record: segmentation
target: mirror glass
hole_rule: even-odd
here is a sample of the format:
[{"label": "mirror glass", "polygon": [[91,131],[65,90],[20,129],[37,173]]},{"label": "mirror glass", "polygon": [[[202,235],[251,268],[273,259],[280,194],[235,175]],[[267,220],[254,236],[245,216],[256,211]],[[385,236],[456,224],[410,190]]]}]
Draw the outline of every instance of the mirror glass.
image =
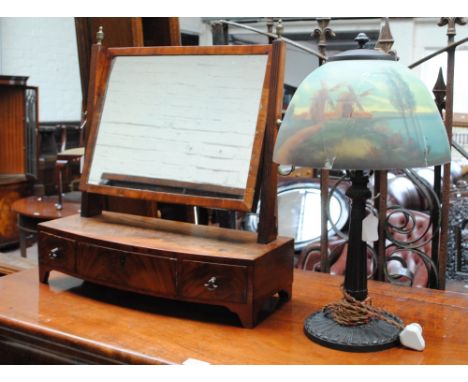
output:
[{"label": "mirror glass", "polygon": [[[279,236],[293,237],[295,242],[294,245],[295,251],[300,251],[307,245],[319,239],[321,234],[321,207],[320,184],[312,182],[295,182],[297,183],[283,184],[278,187],[278,232]],[[333,223],[337,230],[341,230],[345,225],[348,220],[349,212],[349,207],[346,199],[343,193],[336,188],[330,196],[329,211],[329,218]],[[247,214],[244,219],[243,224],[243,228],[249,231],[257,231],[258,225],[258,214],[261,208],[258,208],[257,214]],[[327,228],[328,235],[331,236],[335,235],[335,231],[329,220]]]},{"label": "mirror glass", "polygon": [[[321,232],[321,206],[320,185],[316,183],[297,183],[278,188],[278,230],[280,235],[294,237],[295,241],[295,249],[300,250],[308,244],[320,238]],[[348,208],[346,200],[340,191],[336,190],[330,198],[329,212],[331,220],[338,229],[342,229],[348,218]],[[331,234],[335,233],[329,221],[327,231]]]},{"label": "mirror glass", "polygon": [[179,55],[157,56],[118,56],[113,59],[87,183],[95,185],[107,185],[156,191],[194,195],[216,196],[242,199],[247,185],[261,103],[268,55]]}]

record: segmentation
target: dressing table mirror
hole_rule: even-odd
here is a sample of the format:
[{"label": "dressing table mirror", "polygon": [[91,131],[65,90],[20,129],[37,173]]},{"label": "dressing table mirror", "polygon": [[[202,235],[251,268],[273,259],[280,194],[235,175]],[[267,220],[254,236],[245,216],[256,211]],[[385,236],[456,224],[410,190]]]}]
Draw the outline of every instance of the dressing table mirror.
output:
[{"label": "dressing table mirror", "polygon": [[[88,114],[91,121],[80,188],[83,192],[81,214],[41,224],[39,239],[39,278],[46,284],[50,270],[58,270],[100,284],[160,297],[225,306],[238,315],[243,326],[252,327],[257,323],[262,306],[277,293],[284,300],[290,299],[293,270],[293,239],[277,236],[276,197],[276,169],[271,157],[281,114],[284,62],[284,44],[278,40],[271,45],[240,46],[129,48],[106,48],[100,44],[93,45],[88,101]],[[260,206],[258,233],[239,231],[209,226],[104,211],[103,195],[117,196],[216,209],[250,212]]]}]

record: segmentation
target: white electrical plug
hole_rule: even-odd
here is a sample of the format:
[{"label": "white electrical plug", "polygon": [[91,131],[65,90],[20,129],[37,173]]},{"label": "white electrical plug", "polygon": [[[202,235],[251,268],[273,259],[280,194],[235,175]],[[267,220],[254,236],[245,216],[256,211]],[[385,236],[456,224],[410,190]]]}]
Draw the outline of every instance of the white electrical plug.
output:
[{"label": "white electrical plug", "polygon": [[399,338],[402,345],[415,350],[419,351],[423,351],[425,348],[425,341],[422,335],[422,327],[417,323],[411,323],[404,328],[400,333]]}]

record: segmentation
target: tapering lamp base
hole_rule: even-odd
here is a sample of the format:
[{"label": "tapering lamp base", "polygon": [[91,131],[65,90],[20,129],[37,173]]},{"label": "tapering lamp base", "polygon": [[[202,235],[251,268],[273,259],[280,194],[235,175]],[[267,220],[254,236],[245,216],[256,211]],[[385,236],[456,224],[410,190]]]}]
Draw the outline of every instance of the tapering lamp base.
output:
[{"label": "tapering lamp base", "polygon": [[[390,348],[399,344],[399,334],[401,330],[394,326],[384,321],[377,318],[372,318],[368,323],[355,326],[347,326],[339,324],[331,318],[328,314],[322,310],[312,314],[305,320],[304,331],[307,337],[313,341],[327,347],[339,350],[354,352],[370,352],[382,350]],[[404,323],[397,317],[385,311],[384,315],[388,318],[402,324]]]}]

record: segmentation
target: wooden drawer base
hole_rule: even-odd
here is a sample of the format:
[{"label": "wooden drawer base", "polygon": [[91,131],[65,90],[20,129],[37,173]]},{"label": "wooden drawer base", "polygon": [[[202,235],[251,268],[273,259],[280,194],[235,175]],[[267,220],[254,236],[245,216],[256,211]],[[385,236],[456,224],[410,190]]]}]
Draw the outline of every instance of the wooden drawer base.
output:
[{"label": "wooden drawer base", "polygon": [[[123,225],[115,226],[115,219],[82,218],[78,215],[39,224],[39,281],[46,283],[50,271],[57,270],[103,285],[155,296],[193,302],[224,306],[237,314],[244,327],[253,327],[258,321],[260,312],[265,302],[277,293],[284,300],[290,299],[293,277],[293,240],[280,238],[270,244],[257,244],[253,233],[227,230],[211,227],[200,228],[196,237],[187,235],[184,230],[186,223],[162,221],[156,219],[158,227],[133,226],[129,228]],[[51,257],[51,251],[60,252],[60,258]],[[116,214],[120,223],[122,214]],[[228,237],[224,231],[229,231]]]},{"label": "wooden drawer base", "polygon": [[202,261],[182,260],[180,282],[180,296],[199,300],[243,303],[247,302],[248,278],[248,267],[235,265],[225,264],[209,263]]},{"label": "wooden drawer base", "polygon": [[39,265],[46,268],[55,269],[65,272],[76,273],[76,260],[75,247],[76,243],[75,240],[45,233],[41,233],[38,238],[38,250],[41,255],[39,257]]},{"label": "wooden drawer base", "polygon": [[80,242],[78,245],[77,263],[76,272],[84,278],[109,285],[118,287],[121,286],[127,289],[157,294],[162,294],[166,296],[176,296],[176,258],[172,257],[168,253],[166,256],[148,255],[140,254],[136,252],[124,251],[96,245]]}]

